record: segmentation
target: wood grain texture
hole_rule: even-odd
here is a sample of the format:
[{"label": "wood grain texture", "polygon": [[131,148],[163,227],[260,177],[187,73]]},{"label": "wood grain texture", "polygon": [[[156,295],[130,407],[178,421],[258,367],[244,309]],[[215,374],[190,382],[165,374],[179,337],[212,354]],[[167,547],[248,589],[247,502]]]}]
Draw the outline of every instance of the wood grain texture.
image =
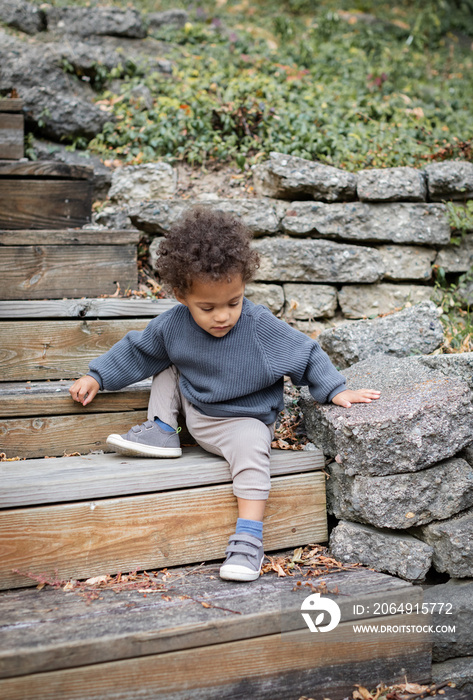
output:
[{"label": "wood grain texture", "polygon": [[74,318],[93,318],[154,317],[175,306],[178,302],[173,299],[105,298],[84,298],[80,299],[34,300],[22,300],[0,301],[0,319]]},{"label": "wood grain texture", "polygon": [[[214,484],[231,483],[231,473],[227,462],[223,458],[210,454],[198,446],[191,448],[183,448],[183,455],[176,459],[150,459],[112,454],[90,454],[79,457],[63,457],[51,460],[33,459],[18,463],[0,463],[0,508],[67,502],[151,492],[171,491],[184,488],[205,486]],[[324,457],[320,450],[307,452],[271,450],[270,476],[278,476],[324,469]],[[146,419],[141,412],[123,414],[111,414],[84,416],[89,421],[80,421],[77,416],[69,417],[73,422],[90,424],[97,420],[98,427],[94,434],[99,435],[101,418],[121,419],[125,426],[120,432]],[[45,421],[44,428],[31,428],[44,432],[45,454],[53,454],[47,443],[48,426]],[[28,439],[26,428],[23,433],[25,444]],[[7,444],[2,434],[2,451]],[[107,433],[116,432],[109,429]]]},{"label": "wood grain texture", "polygon": [[0,158],[19,159],[23,157],[24,153],[24,118],[22,114],[2,114],[0,111]]},{"label": "wood grain texture", "polygon": [[[232,585],[216,576],[218,565],[206,565],[193,572],[190,567],[172,569],[170,578],[162,587],[168,591],[163,599],[160,591],[148,592],[145,599],[142,592],[129,591],[118,594],[109,590],[100,590],[101,601],[91,604],[78,594],[66,594],[61,590],[18,589],[0,595],[0,618],[2,622],[2,634],[0,638],[0,678],[11,677],[96,663],[175,651],[306,628],[299,609],[307,591],[303,574],[296,572],[290,577],[278,577],[275,572],[268,572],[249,585]],[[341,611],[341,622],[352,620],[366,622],[375,606],[385,603],[423,605],[423,589],[393,577],[361,568],[323,576],[327,587],[340,593],[327,595],[338,603]],[[354,615],[354,604],[364,607],[362,614]],[[208,601],[213,607],[203,607],[198,601]],[[303,584],[294,590],[297,582]]]},{"label": "wood grain texture", "polygon": [[106,444],[107,436],[112,433],[124,434],[134,425],[140,424],[147,420],[147,411],[138,411],[91,413],[84,415],[48,416],[21,419],[15,418],[0,421],[0,437],[1,451],[5,453],[7,458],[19,456],[26,459],[56,456],[77,452],[84,453],[94,450],[112,451]]},{"label": "wood grain texture", "polygon": [[95,398],[93,402],[85,407],[71,399],[69,392],[72,380],[63,380],[37,383],[31,382],[6,382],[0,383],[0,418],[57,415],[55,416],[76,414],[85,415],[93,413],[146,410],[148,403],[151,384],[151,379],[147,379],[115,392],[100,391]]},{"label": "wood grain texture", "polygon": [[23,179],[30,178],[41,178],[67,180],[92,180],[94,172],[92,166],[69,164],[58,161],[49,161],[45,160],[29,161],[25,160],[17,163],[0,162],[0,179],[7,178],[19,178]]},{"label": "wood grain texture", "polygon": [[131,319],[130,320],[88,321],[45,321],[37,322],[29,321],[13,322],[5,321],[0,323],[0,333],[2,337],[2,343],[0,347],[0,381],[32,381],[48,379],[75,379],[87,372],[89,362],[105,352],[130,330],[144,330],[149,320]]},{"label": "wood grain texture", "polygon": [[[15,569],[54,576],[56,569],[60,578],[85,578],[95,575],[186,564],[222,558],[238,514],[236,499],[229,484],[142,495],[49,506],[27,507],[0,511],[0,589],[31,585],[31,580],[11,570]],[[265,546],[267,551],[327,540],[324,474],[318,472],[274,477],[265,512]]]},{"label": "wood grain texture", "polygon": [[18,98],[0,98],[0,112],[21,112],[24,104],[22,99]]},{"label": "wood grain texture", "polygon": [[70,228],[62,228],[56,230],[52,229],[36,230],[38,229],[18,230],[0,230],[0,246],[5,245],[11,245],[15,246],[22,245],[111,245],[138,244],[140,237],[140,232],[133,230],[109,230],[111,229],[86,230]]},{"label": "wood grain texture", "polygon": [[136,288],[138,281],[136,247],[132,245],[106,246],[95,245],[87,246],[37,246],[0,246],[0,297],[5,300],[35,299],[89,296],[97,296],[101,294],[112,294],[117,290],[117,282],[123,291]]},{"label": "wood grain texture", "polygon": [[4,165],[0,169],[0,228],[11,229],[40,228],[58,228],[82,226],[90,221],[92,200],[92,181],[86,180],[42,180],[12,179],[2,178],[2,170],[6,170]]},{"label": "wood grain texture", "polygon": [[[281,635],[276,634],[160,654],[93,665],[86,667],[43,673],[0,681],[0,693],[9,700],[18,700],[33,696],[37,700],[91,700],[136,698],[138,690],[140,699],[165,698],[169,700],[220,698],[227,700],[246,698],[293,700],[302,693],[319,698],[330,696],[334,700],[341,700],[357,681],[364,684],[402,678],[402,674],[428,670],[429,644],[424,632],[395,635],[375,633],[361,637],[353,632],[353,622],[343,622],[328,634],[313,635],[307,628]],[[418,616],[401,615],[377,620],[381,623],[398,624],[412,624],[418,621]],[[283,682],[286,675],[292,682]],[[381,676],[373,677],[385,668]]]}]

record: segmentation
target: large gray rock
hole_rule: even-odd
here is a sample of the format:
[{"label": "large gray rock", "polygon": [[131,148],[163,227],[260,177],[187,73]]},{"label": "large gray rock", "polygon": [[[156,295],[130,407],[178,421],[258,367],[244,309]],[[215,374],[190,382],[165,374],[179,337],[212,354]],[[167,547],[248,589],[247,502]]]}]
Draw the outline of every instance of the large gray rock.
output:
[{"label": "large gray rock", "polygon": [[340,283],[360,281],[367,282],[375,282],[383,275],[384,269],[379,252],[371,247],[350,245],[320,240],[294,240],[282,238],[264,238],[253,242],[254,247],[262,257],[260,268],[256,271],[256,279],[261,281]]},{"label": "large gray rock", "polygon": [[[448,376],[455,376],[459,378],[473,389],[473,352],[467,352],[455,354],[443,354],[435,356],[425,356],[420,358],[420,361],[426,366],[432,369],[437,370]],[[473,443],[473,434],[472,441]]]},{"label": "large gray rock", "polygon": [[76,34],[81,36],[106,35],[141,39],[147,35],[140,13],[136,10],[132,9],[121,10],[116,7],[96,7],[92,6],[86,7],[56,7],[46,6],[45,10],[48,30],[64,34]]},{"label": "large gray rock", "polygon": [[318,341],[337,367],[344,368],[362,360],[367,359],[376,353],[381,353],[404,357],[415,354],[429,354],[439,347],[444,339],[442,324],[439,319],[439,310],[432,301],[426,301],[396,313],[374,319],[358,321],[323,331],[318,337]]},{"label": "large gray rock", "polygon": [[92,137],[101,131],[105,123],[112,117],[92,102],[95,94],[88,84],[78,80],[76,76],[64,72],[61,65],[61,52],[55,45],[47,44],[32,45],[0,32],[0,90],[8,90],[15,88],[24,102],[27,125],[34,128],[35,132],[55,141],[81,136]]},{"label": "large gray rock", "polygon": [[356,195],[356,175],[337,168],[301,158],[271,151],[269,160],[253,168],[255,189],[260,196],[264,196],[285,199],[301,196],[305,198],[309,194],[313,199],[329,202],[353,200]]},{"label": "large gray rock", "polygon": [[19,30],[28,34],[35,34],[42,31],[46,28],[45,16],[43,10],[31,3],[20,0],[0,0],[0,21],[11,27]]},{"label": "large gray rock", "polygon": [[443,161],[445,162],[431,163],[425,167],[425,172],[427,176],[428,190],[429,196],[431,200],[442,200],[446,199],[461,200],[469,199],[473,197],[473,163],[464,161]]},{"label": "large gray rock", "polygon": [[432,287],[419,285],[409,284],[379,283],[381,284],[354,284],[342,287],[338,294],[339,302],[342,312],[347,318],[356,319],[371,317],[394,312],[408,305],[430,300],[433,293]]},{"label": "large gray rock", "polygon": [[473,656],[450,659],[444,662],[432,664],[432,679],[434,683],[439,684],[448,681],[454,682],[456,687],[466,694],[462,696],[465,698],[473,697]]},{"label": "large gray rock", "polygon": [[447,572],[451,577],[460,578],[466,578],[473,577],[473,509],[471,508],[458,514],[447,520],[436,521],[412,530],[415,536],[433,547],[433,564],[438,572]]},{"label": "large gray rock", "polygon": [[327,285],[285,284],[284,287],[285,301],[285,313],[286,319],[306,320],[316,318],[333,317],[337,306],[337,291],[335,287]]},{"label": "large gray rock", "polygon": [[245,296],[253,302],[253,303],[266,305],[275,315],[283,308],[285,298],[283,288],[281,285],[271,284],[265,284],[247,283],[245,290]]},{"label": "large gray rock", "polygon": [[146,15],[146,21],[150,32],[158,30],[163,26],[168,25],[173,25],[179,27],[183,27],[186,23],[188,19],[188,13],[182,9],[171,9],[160,12],[151,12]]},{"label": "large gray rock", "polygon": [[93,182],[94,190],[93,194],[95,199],[104,199],[108,193],[111,183],[112,177],[112,173],[111,169],[104,165],[101,159],[87,151],[73,150],[75,151],[68,150],[64,145],[38,139],[33,139],[33,146],[37,159],[62,162],[72,165],[86,165],[93,168],[94,173]]},{"label": "large gray rock", "polygon": [[[461,581],[452,579],[446,583],[427,588],[424,592],[424,600],[432,614],[432,625],[443,628],[442,631],[434,632],[432,638],[433,644],[432,653],[433,661],[441,662],[454,657],[463,657],[473,655],[473,581]],[[454,631],[445,630],[444,625],[456,627]]]},{"label": "large gray rock", "polygon": [[357,194],[361,201],[383,202],[398,201],[406,201],[421,202],[426,200],[427,189],[423,172],[410,167],[393,167],[395,168],[369,169],[358,172],[357,187]]},{"label": "large gray rock", "polygon": [[460,273],[467,272],[473,265],[473,234],[466,234],[463,238],[459,246],[450,245],[439,251],[434,264],[443,268],[446,273]]},{"label": "large gray rock", "polygon": [[360,563],[380,571],[389,573],[410,581],[422,582],[431,565],[432,548],[413,537],[404,533],[377,530],[370,526],[344,521],[340,521],[338,525],[333,529],[330,538],[330,549],[334,557],[344,563]]},{"label": "large gray rock", "polygon": [[446,519],[464,509],[473,505],[473,468],[463,459],[455,457],[418,472],[377,477],[367,476],[348,476],[342,466],[333,461],[329,466],[330,477],[327,481],[327,498],[328,510],[339,519],[355,521],[383,528],[404,529],[414,526],[426,524],[434,520]]},{"label": "large gray rock", "polygon": [[334,238],[344,240],[371,242],[390,242],[398,244],[447,245],[450,240],[450,229],[444,204],[414,204],[404,203],[382,204],[370,204],[362,202],[339,204],[324,204],[307,201],[305,202],[291,202],[282,221],[282,227],[285,232],[293,236],[306,236]]},{"label": "large gray rock", "polygon": [[[198,205],[204,207],[209,207],[216,211],[231,213],[242,220],[254,236],[273,234],[279,229],[279,223],[282,216],[281,203],[277,203],[264,199],[253,199],[249,200],[227,199],[215,200],[199,200]],[[152,234],[164,234],[176,220],[194,204],[182,200],[174,200],[172,201],[157,201],[138,207],[133,208],[130,214],[132,220],[138,228]]]},{"label": "large gray rock", "polygon": [[432,262],[436,257],[437,251],[431,248],[416,246],[392,245],[378,246],[385,266],[384,279],[395,281],[403,281],[412,280],[427,281],[431,279],[432,275]]},{"label": "large gray rock", "polygon": [[154,200],[173,196],[177,188],[177,173],[170,164],[161,162],[132,166],[126,166],[116,169],[112,175],[112,185],[109,193],[110,199],[130,204],[148,200]]},{"label": "large gray rock", "polygon": [[343,371],[349,389],[369,388],[382,391],[380,398],[369,403],[354,404],[348,409],[333,405],[315,403],[306,388],[301,389],[301,404],[309,438],[328,455],[336,458],[350,476],[356,474],[377,476],[418,471],[454,455],[471,442],[473,426],[472,392],[469,386],[458,377],[446,375],[439,371],[425,366],[418,357],[399,358],[378,354]]}]

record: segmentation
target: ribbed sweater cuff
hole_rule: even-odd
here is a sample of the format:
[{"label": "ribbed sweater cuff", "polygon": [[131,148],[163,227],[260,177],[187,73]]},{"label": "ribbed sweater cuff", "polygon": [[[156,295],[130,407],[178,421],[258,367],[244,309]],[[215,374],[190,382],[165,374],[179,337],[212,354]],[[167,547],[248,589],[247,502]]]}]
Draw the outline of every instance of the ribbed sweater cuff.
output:
[{"label": "ribbed sweater cuff", "polygon": [[327,401],[328,403],[332,401],[333,397],[339,393],[346,390],[347,388],[345,382],[334,389],[332,391],[329,395]]}]

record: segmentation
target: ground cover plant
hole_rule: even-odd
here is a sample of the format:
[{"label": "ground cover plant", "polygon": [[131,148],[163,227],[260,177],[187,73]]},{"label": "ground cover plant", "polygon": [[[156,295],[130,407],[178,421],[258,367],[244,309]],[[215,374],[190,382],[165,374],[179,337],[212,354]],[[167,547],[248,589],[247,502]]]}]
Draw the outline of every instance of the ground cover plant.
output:
[{"label": "ground cover plant", "polygon": [[[134,163],[161,159],[209,165],[232,161],[243,167],[263,159],[272,149],[350,169],[423,164],[431,159],[472,158],[473,124],[469,115],[473,96],[472,68],[473,2],[428,2],[386,4],[296,0],[286,3],[219,0],[199,4],[171,3],[188,9],[190,21],[182,28],[167,25],[152,35],[163,41],[174,68],[170,75],[128,63],[102,77],[105,87],[98,99],[113,119],[88,146],[100,154]],[[131,91],[139,84],[148,88],[154,101],[150,110]],[[106,88],[114,76],[123,78],[119,95]],[[135,5],[151,9],[147,0]]]}]

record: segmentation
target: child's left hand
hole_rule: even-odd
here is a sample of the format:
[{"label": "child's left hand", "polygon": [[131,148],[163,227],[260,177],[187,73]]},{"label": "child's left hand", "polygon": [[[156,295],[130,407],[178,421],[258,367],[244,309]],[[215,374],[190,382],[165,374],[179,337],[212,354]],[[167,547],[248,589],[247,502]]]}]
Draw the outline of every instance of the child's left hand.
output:
[{"label": "child's left hand", "polygon": [[332,400],[332,403],[347,408],[351,407],[352,403],[368,403],[379,398],[381,392],[379,391],[367,389],[362,389],[360,390],[345,390],[335,395]]}]

